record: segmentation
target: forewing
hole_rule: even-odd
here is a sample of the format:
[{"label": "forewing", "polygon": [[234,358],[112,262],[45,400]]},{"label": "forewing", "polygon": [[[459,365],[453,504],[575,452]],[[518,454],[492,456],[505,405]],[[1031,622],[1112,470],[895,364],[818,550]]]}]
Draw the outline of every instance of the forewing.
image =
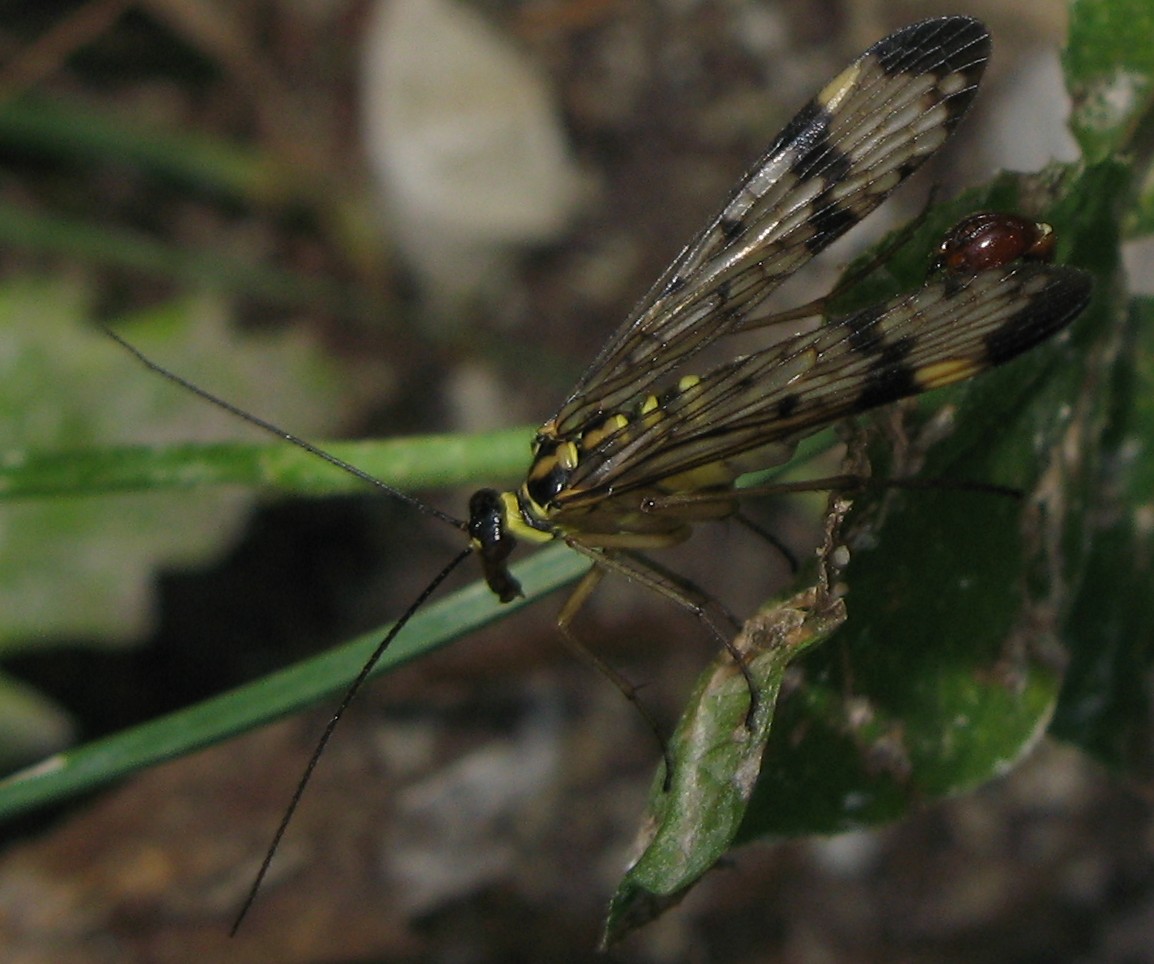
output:
[{"label": "forewing", "polygon": [[923,21],[893,33],[870,48],[804,107],[739,183],[720,212],[682,252],[603,349],[551,423],[559,436],[575,433],[603,413],[617,411],[704,346],[741,326],[753,309],[786,278],[869,213],[945,142],[972,102],[989,55],[990,41],[984,25],[970,18],[953,16]]},{"label": "forewing", "polygon": [[953,383],[1011,359],[1061,330],[1081,312],[1091,296],[1091,276],[1077,268],[1018,263],[970,276],[940,276],[917,291],[833,321],[814,332],[721,365],[671,397],[648,418],[640,417],[585,454],[557,502],[564,508],[639,488],[657,487],[665,480],[709,465],[717,468],[710,478],[731,477],[766,466],[757,462],[760,452],[792,442],[836,420],[908,396]]}]

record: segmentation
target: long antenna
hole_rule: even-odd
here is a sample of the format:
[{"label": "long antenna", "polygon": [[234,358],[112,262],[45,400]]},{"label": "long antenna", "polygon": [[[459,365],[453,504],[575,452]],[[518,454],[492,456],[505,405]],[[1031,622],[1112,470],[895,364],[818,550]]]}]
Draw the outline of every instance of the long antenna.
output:
[{"label": "long antenna", "polygon": [[[264,856],[258,871],[230,929],[230,936],[235,936],[252,905],[266,877],[272,861],[316,768],[338,724],[392,642],[420,608],[444,581],[474,550],[471,543],[463,549],[442,569],[409,606],[380,641],[347,689],[314,748]],[[308,441],[234,405],[157,363],[113,330],[101,324],[104,332],[148,369],[231,415],[294,445],[428,515],[441,520],[467,533],[467,524],[393,487]]]},{"label": "long antenna", "polygon": [[101,324],[104,332],[148,369],[237,418],[298,447],[428,515],[447,523],[462,531],[467,531],[466,523],[392,486],[322,449],[305,439],[287,431],[276,425],[240,408],[157,363],[113,330]]},{"label": "long antenna", "polygon": [[455,568],[473,552],[472,547],[468,546],[449,562],[425,588],[383,637],[346,691],[339,705],[326,726],[309,759],[271,841],[255,878],[230,929],[230,936],[235,936],[261,888],[275,854],[292,819],[316,767],[338,723],[388,647],[411,618]]}]

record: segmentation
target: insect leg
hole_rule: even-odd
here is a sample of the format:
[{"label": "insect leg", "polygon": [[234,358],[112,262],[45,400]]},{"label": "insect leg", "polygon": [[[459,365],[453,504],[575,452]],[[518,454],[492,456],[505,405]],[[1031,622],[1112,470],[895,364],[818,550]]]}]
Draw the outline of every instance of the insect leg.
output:
[{"label": "insect leg", "polygon": [[735,497],[741,498],[775,496],[808,492],[841,490],[857,491],[874,481],[865,475],[843,474],[817,479],[786,483],[777,483],[726,490],[722,492],[707,491],[685,492],[647,499],[643,506],[644,510],[650,512],[664,512],[691,505],[698,506],[713,503],[732,503]]},{"label": "insect leg", "polygon": [[[984,493],[1021,500],[1025,494],[1018,488],[987,481],[941,478],[877,478],[866,475],[844,474],[822,478],[788,483],[775,483],[736,489],[725,494],[724,501],[732,503],[734,496],[745,498],[756,498],[822,491],[859,492],[868,488],[915,490],[946,490]],[[722,496],[708,492],[689,492],[649,499],[645,507],[647,511],[665,511],[688,505],[705,505],[722,500]],[[738,513],[732,516],[779,549],[783,549],[772,536]]]},{"label": "insect leg", "polygon": [[[687,610],[700,620],[731,656],[746,681],[750,694],[750,704],[746,717],[748,726],[752,724],[759,700],[756,684],[748,667],[745,656],[734,646],[732,636],[741,623],[715,599],[688,580],[675,575],[646,557],[636,554],[597,549],[570,537],[565,540],[571,548],[589,557],[594,563],[594,569],[616,572],[666,598]],[[719,613],[730,626],[728,631],[721,627],[714,613]],[[592,590],[591,586],[584,594],[580,602],[584,602]],[[580,604],[569,613],[570,620]]]},{"label": "insect leg", "polygon": [[792,574],[796,575],[800,568],[798,560],[794,552],[772,533],[740,511],[736,511],[731,517],[750,531],[762,539],[781,555],[787,564]]},{"label": "insect leg", "polygon": [[[623,554],[631,562],[650,575],[656,575],[663,579],[683,597],[704,610],[711,610],[718,614],[728,625],[728,633],[723,632],[722,635],[736,634],[742,627],[742,621],[722,603],[687,577],[636,551],[626,549],[614,554],[614,558],[619,559]],[[716,634],[721,631],[715,625],[711,625],[709,629]],[[679,604],[684,605],[683,600],[676,600]]]},{"label": "insect leg", "polygon": [[659,723],[645,704],[639,697],[636,685],[582,642],[572,627],[572,621],[600,583],[606,570],[594,564],[586,573],[567,599],[557,617],[556,623],[563,641],[570,652],[610,681],[635,708],[651,731],[660,748],[665,764],[665,783],[667,789],[672,775],[672,760]]},{"label": "insect leg", "polygon": [[[859,492],[867,488],[915,490],[942,490],[985,493],[1020,500],[1026,495],[1021,489],[993,482],[935,477],[881,478],[848,474],[812,480],[752,487],[736,490],[740,497],[758,497],[819,491]],[[696,499],[689,495],[683,501],[708,502],[708,498]],[[663,498],[658,506],[664,507],[666,502]],[[673,500],[682,501],[676,495]]]}]

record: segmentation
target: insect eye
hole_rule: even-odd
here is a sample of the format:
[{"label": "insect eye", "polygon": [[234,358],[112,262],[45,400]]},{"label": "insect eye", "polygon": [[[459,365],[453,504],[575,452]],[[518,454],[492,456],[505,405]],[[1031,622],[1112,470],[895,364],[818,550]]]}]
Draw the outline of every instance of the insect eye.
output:
[{"label": "insect eye", "polygon": [[520,584],[507,570],[506,561],[516,544],[516,540],[506,529],[505,507],[501,494],[492,489],[482,489],[473,494],[469,504],[470,515],[468,525],[469,534],[480,556],[484,576],[491,590],[504,602],[508,602],[522,594]]},{"label": "insect eye", "polygon": [[503,526],[503,507],[499,493],[492,489],[481,489],[474,493],[469,502],[469,514],[468,531],[471,538],[482,550],[501,541]]}]

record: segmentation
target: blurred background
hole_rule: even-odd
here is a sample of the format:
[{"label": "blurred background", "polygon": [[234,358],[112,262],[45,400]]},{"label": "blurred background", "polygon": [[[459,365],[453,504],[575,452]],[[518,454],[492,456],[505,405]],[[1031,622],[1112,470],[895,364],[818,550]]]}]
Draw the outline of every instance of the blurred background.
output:
[{"label": "blurred background", "polygon": [[[1067,107],[1058,64],[1064,4],[842,0],[702,0],[698,2],[366,0],[94,0],[3,4],[0,41],[0,435],[9,451],[253,437],[241,426],[137,367],[95,330],[95,320],[114,325],[175,371],[296,433],[316,440],[535,425],[549,415],[600,345],[798,106],[878,37],[923,16],[969,12],[989,23],[996,55],[974,114],[930,171],[798,282],[798,298],[820,295],[859,246],[916,213],[929,183],[948,193],[1003,168],[1030,170],[1077,155],[1061,124]],[[0,947],[9,961],[592,960],[606,901],[626,860],[658,752],[615,689],[570,658],[556,639],[554,599],[375,684],[338,730],[254,911],[234,941],[225,932],[327,715],[323,707],[8,827],[0,867]],[[214,491],[41,500],[0,506],[4,762],[9,768],[194,702],[379,625],[400,612],[458,547],[460,533],[374,495],[293,501]],[[615,954],[642,961],[1154,960],[1154,831],[1146,806],[1073,751],[1046,744],[1005,780],[884,830],[747,849]],[[580,617],[582,638],[644,685],[647,703],[668,724],[713,646],[692,621],[630,587],[607,584]],[[787,583],[789,567],[740,532],[707,532],[670,564],[716,588],[741,613]],[[815,545],[818,517],[805,505],[768,506],[764,520],[803,556]],[[468,492],[436,491],[426,498],[460,516]]]}]

